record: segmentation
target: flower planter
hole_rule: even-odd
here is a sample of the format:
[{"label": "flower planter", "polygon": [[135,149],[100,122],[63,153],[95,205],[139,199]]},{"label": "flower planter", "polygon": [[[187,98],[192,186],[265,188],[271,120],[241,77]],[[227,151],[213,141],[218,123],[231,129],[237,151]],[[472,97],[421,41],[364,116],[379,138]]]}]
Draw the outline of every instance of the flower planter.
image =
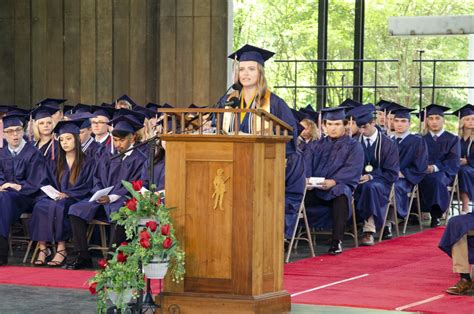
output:
[{"label": "flower planter", "polygon": [[121,304],[126,304],[132,299],[133,295],[132,288],[128,289],[121,291],[123,292],[118,293],[109,288],[107,291],[109,298],[113,304],[117,306]]},{"label": "flower planter", "polygon": [[148,264],[143,266],[143,271],[148,279],[162,279],[164,278],[166,274],[168,269],[169,261],[168,259],[164,260],[155,257],[155,258],[148,263]]}]

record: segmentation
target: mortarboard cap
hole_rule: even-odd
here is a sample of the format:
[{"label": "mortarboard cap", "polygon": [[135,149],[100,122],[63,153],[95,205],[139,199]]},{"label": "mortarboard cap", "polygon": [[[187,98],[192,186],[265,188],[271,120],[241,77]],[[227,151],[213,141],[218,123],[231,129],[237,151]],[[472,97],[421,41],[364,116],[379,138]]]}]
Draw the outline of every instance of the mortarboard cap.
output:
[{"label": "mortarboard cap", "polygon": [[155,111],[141,106],[135,106],[133,109],[133,111],[138,112],[142,114],[147,118],[150,119],[156,117],[157,113],[155,109]]},{"label": "mortarboard cap", "polygon": [[72,113],[76,114],[77,113],[90,113],[92,110],[92,106],[88,104],[78,103],[72,109]]},{"label": "mortarboard cap", "polygon": [[51,107],[47,105],[42,105],[42,106],[35,108],[31,113],[33,119],[36,120],[44,118],[50,117],[60,110],[59,109]]},{"label": "mortarboard cap", "polygon": [[392,102],[385,100],[381,99],[381,100],[377,102],[375,106],[377,111],[383,111],[387,110],[387,106],[391,105],[392,103]]},{"label": "mortarboard cap", "polygon": [[111,120],[114,114],[115,110],[115,108],[113,107],[104,106],[100,105],[102,106],[92,106],[91,109],[91,113],[92,113],[94,117],[100,116],[104,116]]},{"label": "mortarboard cap", "polygon": [[321,110],[322,112],[322,119],[325,120],[335,121],[338,120],[344,120],[346,119],[345,108],[343,107],[337,107],[333,108],[325,108]]},{"label": "mortarboard cap", "polygon": [[351,109],[348,113],[347,111],[347,116],[352,116],[355,120],[358,127],[360,127],[368,123],[374,119],[375,106],[372,104],[368,104],[361,106]]},{"label": "mortarboard cap", "polygon": [[338,107],[343,108],[345,108],[347,112],[348,111],[351,109],[361,106],[362,106],[362,104],[349,98],[348,98],[342,102]]},{"label": "mortarboard cap", "polygon": [[119,116],[110,122],[108,123],[114,127],[114,130],[123,132],[128,133],[134,133],[142,128],[143,128],[143,124],[141,124],[129,116],[125,115],[121,116]]},{"label": "mortarboard cap", "polygon": [[405,107],[399,104],[394,102],[391,102],[386,105],[384,105],[384,107],[387,113],[390,113],[398,109],[404,109]]},{"label": "mortarboard cap", "polygon": [[138,123],[143,125],[145,120],[146,116],[140,112],[127,109],[123,108],[122,108],[118,110],[117,110],[114,115],[114,119],[120,116],[126,116],[131,119],[136,121]]},{"label": "mortarboard cap", "polygon": [[439,105],[435,104],[431,104],[424,108],[425,111],[426,109],[426,116],[435,115],[437,115],[444,116],[444,112],[450,109],[449,107]]},{"label": "mortarboard cap", "polygon": [[57,108],[55,109],[60,110],[60,104],[64,103],[67,99],[48,98],[42,100],[35,105],[40,106],[48,106],[52,108]]},{"label": "mortarboard cap", "polygon": [[54,129],[54,133],[60,135],[67,133],[76,134],[80,134],[80,131],[83,120],[63,120],[58,122]]},{"label": "mortarboard cap", "polygon": [[451,113],[460,119],[466,116],[473,115],[474,113],[474,106],[470,104],[466,104],[466,105]]},{"label": "mortarboard cap", "polygon": [[415,110],[410,108],[399,106],[401,107],[391,111],[391,112],[394,116],[394,118],[405,119],[409,119],[409,121],[411,117],[410,113]]},{"label": "mortarboard cap", "polygon": [[13,109],[17,107],[16,105],[0,105],[0,113],[6,113]]},{"label": "mortarboard cap", "polygon": [[236,59],[241,62],[244,61],[254,61],[264,66],[264,62],[273,56],[274,54],[273,52],[257,47],[247,44],[246,44],[232,54],[227,57],[231,59]]},{"label": "mortarboard cap", "polygon": [[162,106],[155,103],[150,103],[152,102],[148,103],[145,107],[156,112],[158,110],[156,109],[162,108],[160,107]]},{"label": "mortarboard cap", "polygon": [[8,112],[3,118],[2,120],[3,122],[3,129],[16,126],[23,126],[26,117],[25,115],[12,112]]},{"label": "mortarboard cap", "polygon": [[116,99],[117,100],[113,103],[115,104],[121,101],[125,101],[129,103],[130,104],[132,108],[138,105],[138,104],[133,101],[133,99],[132,99],[127,95],[125,94],[123,95]]},{"label": "mortarboard cap", "polygon": [[66,117],[70,120],[81,120],[82,122],[80,129],[88,128],[92,126],[91,125],[90,118],[94,117],[94,115],[88,112],[80,112],[82,113],[77,113],[69,115]]},{"label": "mortarboard cap", "polygon": [[316,121],[318,118],[319,113],[311,109],[312,110],[305,109],[307,108],[303,108],[299,110],[302,113],[306,115],[306,119],[313,120],[311,121]]}]

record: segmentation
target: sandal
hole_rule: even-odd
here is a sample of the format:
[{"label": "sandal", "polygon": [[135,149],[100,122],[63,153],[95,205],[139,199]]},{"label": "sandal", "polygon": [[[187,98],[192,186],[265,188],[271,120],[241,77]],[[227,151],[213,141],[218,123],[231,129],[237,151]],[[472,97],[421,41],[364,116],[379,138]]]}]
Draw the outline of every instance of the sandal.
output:
[{"label": "sandal", "polygon": [[[34,261],[34,265],[39,266],[44,266],[46,263],[46,259],[51,256],[51,252],[49,248],[46,248],[39,251],[37,259]],[[42,254],[45,256],[43,260],[40,259],[40,254]]]},{"label": "sandal", "polygon": [[[65,249],[61,250],[58,250],[53,258],[54,259],[47,263],[48,266],[55,267],[60,267],[64,265],[65,265],[66,261],[67,254]],[[56,260],[56,257],[58,254],[62,256],[62,260],[60,261]]]}]

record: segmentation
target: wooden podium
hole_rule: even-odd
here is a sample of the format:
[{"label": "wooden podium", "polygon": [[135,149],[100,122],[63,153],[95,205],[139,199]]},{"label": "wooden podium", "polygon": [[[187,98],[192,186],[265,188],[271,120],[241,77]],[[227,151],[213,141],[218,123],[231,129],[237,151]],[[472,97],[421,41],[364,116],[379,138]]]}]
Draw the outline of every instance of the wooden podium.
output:
[{"label": "wooden podium", "polygon": [[[237,109],[188,109],[163,109],[165,130],[162,138],[166,143],[166,202],[168,207],[175,207],[172,214],[177,236],[186,254],[185,266],[186,270],[184,281],[177,284],[165,277],[162,303],[163,313],[285,313],[291,310],[290,296],[283,288],[285,149],[285,143],[292,138],[289,134],[291,127],[271,114],[261,110]],[[222,122],[225,116],[232,113],[239,117],[241,112],[252,112],[253,134],[227,133],[222,130]],[[203,126],[209,113],[214,114],[214,120],[217,127],[214,133],[206,134]],[[238,129],[240,119],[234,119],[234,129]],[[189,119],[190,114],[194,116],[193,120]]]}]

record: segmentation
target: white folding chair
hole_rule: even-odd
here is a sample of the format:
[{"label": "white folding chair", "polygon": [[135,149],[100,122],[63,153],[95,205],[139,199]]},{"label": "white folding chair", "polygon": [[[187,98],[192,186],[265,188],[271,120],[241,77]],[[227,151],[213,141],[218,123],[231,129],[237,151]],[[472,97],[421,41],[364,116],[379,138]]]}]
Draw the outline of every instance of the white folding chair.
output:
[{"label": "white folding chair", "polygon": [[[299,208],[297,216],[297,220],[294,227],[292,234],[292,238],[291,238],[289,243],[285,261],[288,264],[293,247],[296,249],[299,240],[307,241],[311,252],[311,256],[313,257],[315,256],[313,242],[306,213],[306,211],[304,203],[308,186],[306,185],[302,201]],[[303,230],[303,227],[298,225],[302,218],[304,222],[304,226],[305,230]]]},{"label": "white folding chair", "polygon": [[449,194],[450,198],[448,207],[445,213],[445,223],[444,221],[445,225],[449,219],[450,213],[452,217],[453,215],[454,217],[454,204],[453,202],[455,194],[456,196],[458,214],[462,213],[461,212],[462,205],[461,205],[459,188],[458,175],[456,175],[454,179],[453,184],[447,187]]}]

